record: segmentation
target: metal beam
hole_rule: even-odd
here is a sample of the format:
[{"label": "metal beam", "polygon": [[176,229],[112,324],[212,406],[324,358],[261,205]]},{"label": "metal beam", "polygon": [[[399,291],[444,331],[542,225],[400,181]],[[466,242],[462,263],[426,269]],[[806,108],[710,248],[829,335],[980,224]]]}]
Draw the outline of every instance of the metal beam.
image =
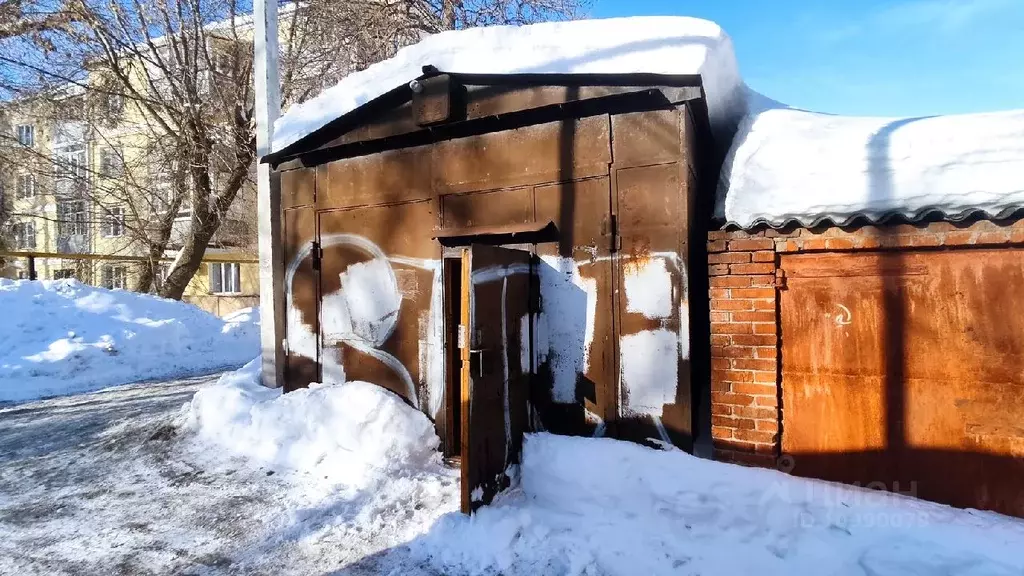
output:
[{"label": "metal beam", "polygon": [[[148,262],[152,260],[164,262],[170,262],[176,259],[168,257],[152,258],[144,256],[88,253],[69,253],[26,251],[0,251],[0,258],[55,259],[88,260],[125,262]],[[241,258],[236,255],[206,252],[201,262],[255,263],[259,260],[252,258]]]},{"label": "metal beam", "polygon": [[[280,344],[284,334],[283,262],[281,251],[280,210],[280,188],[271,184],[271,168],[267,163],[257,162],[261,329],[262,383],[269,388],[283,386],[283,349]],[[280,112],[280,88],[278,66],[278,0],[255,0],[253,4],[256,29],[254,39],[255,105],[257,141],[257,154],[261,157],[272,152],[274,123]]]}]

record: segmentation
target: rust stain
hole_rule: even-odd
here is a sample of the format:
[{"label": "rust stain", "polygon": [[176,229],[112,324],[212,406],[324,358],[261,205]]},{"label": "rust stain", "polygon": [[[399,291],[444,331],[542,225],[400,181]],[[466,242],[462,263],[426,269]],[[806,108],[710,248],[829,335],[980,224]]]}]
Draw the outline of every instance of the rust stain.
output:
[{"label": "rust stain", "polygon": [[638,273],[646,267],[650,262],[652,258],[651,241],[647,236],[636,236],[631,244],[623,265],[624,272],[627,274],[634,274]]}]

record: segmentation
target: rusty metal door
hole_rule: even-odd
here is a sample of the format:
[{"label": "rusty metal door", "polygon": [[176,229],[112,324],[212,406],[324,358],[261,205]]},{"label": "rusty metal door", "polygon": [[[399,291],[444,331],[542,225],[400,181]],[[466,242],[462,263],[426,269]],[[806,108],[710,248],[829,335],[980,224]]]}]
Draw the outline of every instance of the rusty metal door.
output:
[{"label": "rusty metal door", "polygon": [[528,317],[533,308],[531,304],[532,285],[536,282],[531,253],[491,246],[474,245],[462,252],[462,313],[459,341],[461,360],[461,481],[461,506],[463,512],[469,513],[492,500],[495,494],[509,485],[508,467],[518,462],[527,420],[528,379],[533,355]]},{"label": "rusty metal door", "polygon": [[788,283],[781,293],[783,451],[794,456],[794,473],[886,489],[946,503],[1024,515],[1024,385],[1024,314],[1020,314],[1020,286],[1024,285],[1024,251],[1018,249],[964,250],[788,255],[780,260]]},{"label": "rusty metal door", "polygon": [[682,167],[676,163],[620,169],[616,171],[616,225],[621,243],[616,270],[617,297],[618,301],[616,321],[619,334],[620,416],[618,437],[640,441],[653,438],[692,451],[693,433],[691,409],[689,295],[687,291],[687,245],[688,223]]},{"label": "rusty metal door", "polygon": [[320,212],[316,265],[319,269],[320,319],[318,323],[322,380],[328,383],[362,380],[385,387],[434,418],[437,414],[432,405],[439,405],[426,384],[429,373],[429,317],[433,305],[440,306],[440,252],[438,246],[428,240],[434,218],[428,201]]}]

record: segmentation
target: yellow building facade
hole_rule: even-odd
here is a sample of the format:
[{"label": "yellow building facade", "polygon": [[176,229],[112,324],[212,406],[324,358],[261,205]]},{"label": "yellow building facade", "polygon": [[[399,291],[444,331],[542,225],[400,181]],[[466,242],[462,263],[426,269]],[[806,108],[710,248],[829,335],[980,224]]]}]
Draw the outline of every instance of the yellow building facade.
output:
[{"label": "yellow building facade", "polygon": [[[37,253],[30,263],[25,256],[1,256],[0,277],[51,280],[74,278],[83,282],[114,289],[132,289],[136,285],[149,245],[140,241],[141,223],[168,207],[161,206],[166,168],[153,158],[147,120],[138,107],[111,98],[99,104],[109,107],[102,122],[77,118],[74,112],[97,106],[83,90],[68,89],[67,94],[0,104],[0,130],[4,135],[0,152],[0,199],[3,208],[1,253]],[[236,198],[197,273],[186,288],[183,299],[218,315],[258,304],[259,287],[256,240],[254,184],[246,182]],[[174,219],[172,236],[156,270],[154,291],[176,255],[189,225],[191,213],[187,205],[180,208]]]}]

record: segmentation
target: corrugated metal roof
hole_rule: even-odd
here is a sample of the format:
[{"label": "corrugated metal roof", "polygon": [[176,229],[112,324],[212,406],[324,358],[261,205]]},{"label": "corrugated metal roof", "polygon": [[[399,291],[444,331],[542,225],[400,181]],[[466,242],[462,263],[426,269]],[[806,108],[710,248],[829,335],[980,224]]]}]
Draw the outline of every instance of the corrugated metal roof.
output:
[{"label": "corrugated metal roof", "polygon": [[778,230],[796,228],[813,228],[834,226],[843,228],[858,225],[880,225],[911,224],[940,221],[959,222],[982,220],[1013,220],[1024,217],[1024,204],[1006,207],[993,213],[979,208],[968,208],[956,213],[947,213],[936,207],[927,207],[915,212],[892,211],[876,214],[861,211],[844,217],[831,214],[818,215],[811,219],[794,217],[778,220],[771,220],[764,218],[758,218],[745,227],[734,221],[728,221],[721,228],[727,230],[750,230],[762,228],[770,228]]}]

